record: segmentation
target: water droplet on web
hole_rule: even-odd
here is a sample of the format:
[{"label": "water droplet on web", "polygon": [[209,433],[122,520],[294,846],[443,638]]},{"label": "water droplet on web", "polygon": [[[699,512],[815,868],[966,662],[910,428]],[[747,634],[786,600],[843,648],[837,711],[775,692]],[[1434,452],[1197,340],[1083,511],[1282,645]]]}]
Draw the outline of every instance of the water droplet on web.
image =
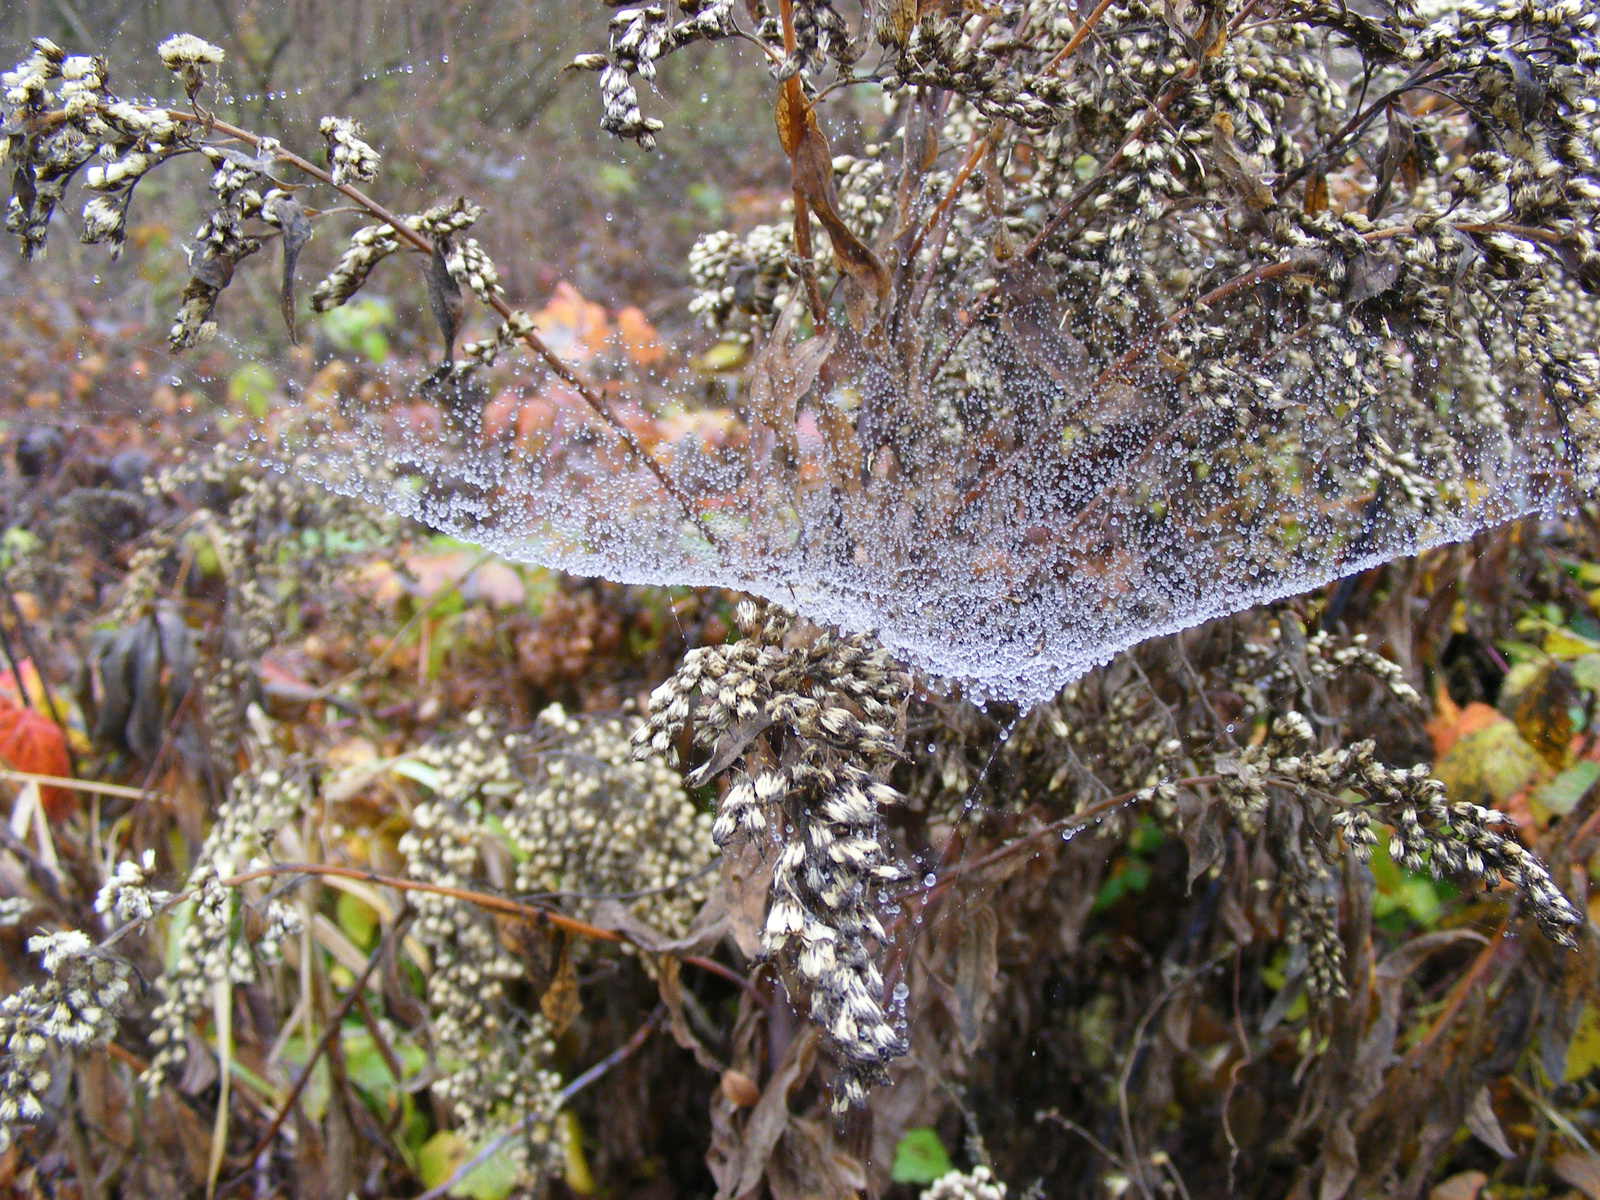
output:
[{"label": "water droplet on web", "polygon": [[182,378],[176,375],[171,375],[166,380],[167,384],[174,388],[182,387]]},{"label": "water droplet on web", "polygon": [[709,93],[702,92],[700,96],[700,102],[706,105],[709,101]]},{"label": "water droplet on web", "polygon": [[901,1003],[905,1002],[909,995],[909,987],[904,981],[896,983],[892,991],[892,997],[895,1003]]},{"label": "water droplet on web", "polygon": [[937,881],[936,874],[930,872],[924,876],[923,882],[923,886],[930,889],[936,885]]}]

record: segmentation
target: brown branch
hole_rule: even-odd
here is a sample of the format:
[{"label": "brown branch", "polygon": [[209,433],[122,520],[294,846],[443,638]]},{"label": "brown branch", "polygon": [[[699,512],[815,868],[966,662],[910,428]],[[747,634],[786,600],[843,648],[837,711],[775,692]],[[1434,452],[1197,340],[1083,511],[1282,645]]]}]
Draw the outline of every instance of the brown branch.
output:
[{"label": "brown branch", "polygon": [[[246,1157],[246,1161],[252,1163],[269,1149],[278,1131],[296,1104],[301,1093],[311,1078],[316,1062],[342,1032],[342,1022],[358,1001],[367,982],[380,961],[384,948],[381,943],[369,958],[366,966],[338,1007],[330,1014],[324,1034],[307,1058],[304,1066],[266,1128]],[[384,935],[385,942],[391,940],[402,923],[396,921]],[[240,1176],[218,1191],[226,1191],[247,1176]]]},{"label": "brown branch", "polygon": [[[703,518],[634,433],[613,412],[599,391],[554,351],[532,329],[518,334],[518,338],[562,381],[572,387],[600,419],[604,421],[655,478],[714,548],[719,544]],[[350,184],[335,182],[331,174],[294,152],[278,146],[274,152],[276,158],[345,195],[366,212],[392,227],[398,237],[419,252],[432,254],[433,242],[406,224],[398,215]],[[262,140],[258,135],[210,116],[169,109],[143,110],[156,112],[174,122],[194,125],[236,138],[258,148]],[[487,303],[503,320],[509,321],[514,309],[499,296],[489,296]]]},{"label": "brown branch", "polygon": [[[384,875],[373,871],[329,864],[291,863],[262,868],[219,880],[223,887],[236,887],[257,879],[297,874],[348,878],[399,890],[441,895],[471,903],[485,909],[548,925],[572,934],[606,942],[638,944],[624,934],[589,924],[551,909],[528,905],[494,894]],[[723,978],[748,991],[752,989],[748,981],[726,966],[702,955],[672,955],[682,962]],[[640,945],[649,952],[652,947]]]},{"label": "brown branch", "polygon": [[934,276],[940,264],[944,246],[954,219],[953,204],[982,156],[993,143],[998,132],[1007,124],[1001,121],[985,136],[980,138],[975,130],[966,158],[953,179],[946,193],[915,238],[906,255],[907,261],[913,260],[920,250],[929,231],[936,227],[928,265],[914,288],[909,307],[910,318],[914,321],[922,310]]},{"label": "brown branch", "polygon": [[594,926],[549,909],[526,905],[504,897],[460,888],[388,876],[370,870],[315,863],[291,863],[262,868],[219,880],[223,887],[235,887],[257,879],[297,874],[349,878],[391,888],[442,895],[474,904],[482,908],[545,923],[570,933],[596,940],[619,942],[627,940],[619,933]]},{"label": "brown branch", "polygon": [[1057,70],[1059,66],[1077,50],[1110,6],[1112,0],[1100,0],[1062,50],[1057,53],[1045,67],[1042,74],[1049,74]]}]

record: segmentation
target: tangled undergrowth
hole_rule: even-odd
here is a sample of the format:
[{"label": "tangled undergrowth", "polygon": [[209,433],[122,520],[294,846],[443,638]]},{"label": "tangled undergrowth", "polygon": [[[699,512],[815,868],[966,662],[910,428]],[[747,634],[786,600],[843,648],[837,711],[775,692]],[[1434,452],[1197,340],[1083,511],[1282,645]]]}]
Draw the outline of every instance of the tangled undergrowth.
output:
[{"label": "tangled undergrowth", "polygon": [[[1420,1194],[1440,1180],[1581,1181],[1593,1119],[1595,951],[1583,893],[1600,818],[1595,703],[1600,542],[1588,524],[1530,524],[1368,573],[1348,587],[1141,646],[1027,714],[922,692],[877,647],[731,596],[600,590],[513,570],[520,596],[476,579],[490,563],[367,521],[346,502],[211,462],[173,471],[150,464],[137,534],[83,591],[87,451],[77,467],[10,476],[7,513],[51,512],[7,569],[10,643],[49,648],[42,678],[20,660],[21,690],[65,718],[87,803],[47,812],[16,772],[8,862],[7,1178],[28,1195],[98,1180],[122,1194],[245,1186],[382,1194],[445,1183],[465,1164],[476,1195],[532,1185],[682,1192],[838,1195],[926,1182],[935,1196],[1187,1190]],[[587,593],[646,635],[569,691],[540,670],[504,683],[505,622],[566,621]],[[107,655],[126,630],[139,631],[130,659],[162,650],[157,610],[178,615],[194,662],[184,690]],[[238,739],[210,737],[207,677],[223,660],[242,661],[249,700]],[[98,718],[119,678],[158,716],[154,743]],[[402,577],[422,578],[442,555],[456,573],[423,592],[382,569],[394,538],[414,540]],[[240,660],[234,613],[275,604],[256,658]],[[362,593],[392,613],[382,633],[349,615]],[[272,511],[275,537],[226,539]],[[446,692],[495,700],[475,708],[428,704]]]},{"label": "tangled undergrowth", "polygon": [[[276,300],[297,337],[297,261],[319,221],[355,210],[365,219],[310,300],[324,314],[359,298],[387,258],[414,252],[446,352],[403,402],[321,345],[323,403],[265,423],[311,441],[372,396],[446,440],[549,436],[482,383],[518,342],[601,423],[560,450],[587,453],[603,434],[662,488],[677,539],[704,549],[747,537],[758,560],[798,527],[909,572],[928,531],[955,528],[1002,597],[1092,560],[1098,579],[1143,530],[1180,527],[1228,569],[1285,573],[1299,555],[1366,554],[1415,517],[1441,518],[1524,454],[1572,508],[1136,646],[1025,710],[932,686],[875,640],[722,591],[608,586],[514,566],[194,439],[195,426],[234,414],[152,389],[89,421],[8,389],[0,505],[0,773],[12,805],[1,839],[0,1182],[22,1195],[711,1195],[728,1200],[861,1196],[1484,1196],[1600,1195],[1600,979],[1587,882],[1600,866],[1600,527],[1581,495],[1594,473],[1596,16],[1576,3],[1365,8],[1317,3],[875,6],[850,20],[825,0],[734,7],[714,1],[615,12],[607,49],[574,63],[599,74],[605,129],[646,147],[667,135],[631,82],[694,41],[754,41],[778,81],[777,131],[792,168],[791,221],[708,235],[690,257],[695,310],[731,345],[759,342],[738,408],[640,415],[550,346],[548,317],[515,306],[462,198],[396,215],[367,196],[381,157],[349,118],[322,119],[323,167],[206,109],[222,50],[187,34],[158,48],[185,100],[164,107],[120,98],[103,59],[42,39],[4,80],[14,233],[36,255],[76,178],[84,240],[122,251],[136,186],[171,158],[200,156],[212,172],[167,341],[184,351],[215,335],[217,302],[270,240],[282,253]],[[865,83],[886,99],[880,140],[835,158],[816,112]],[[738,460],[743,527],[687,489],[722,449]],[[1222,536],[1312,496],[1338,530],[1282,521],[1231,559]],[[1127,486],[1080,552],[1090,476]],[[994,480],[1019,455],[1030,479],[1066,478],[1040,505]],[[1180,428],[1177,476],[1142,470]],[[57,331],[79,354],[101,334],[84,318]],[[648,333],[627,347],[635,367],[666,353]],[[289,168],[343,198],[318,210]],[[498,323],[466,337],[468,295]]]}]

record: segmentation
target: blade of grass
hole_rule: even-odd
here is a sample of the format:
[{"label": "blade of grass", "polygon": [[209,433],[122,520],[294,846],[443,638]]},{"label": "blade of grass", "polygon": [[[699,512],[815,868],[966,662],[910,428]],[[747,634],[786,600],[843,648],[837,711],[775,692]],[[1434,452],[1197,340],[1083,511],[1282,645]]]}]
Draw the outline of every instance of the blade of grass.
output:
[{"label": "blade of grass", "polygon": [[225,1154],[228,1129],[232,1050],[231,1016],[232,1006],[232,980],[224,976],[214,984],[212,1001],[219,1067],[219,1094],[216,1117],[213,1129],[207,1170],[206,1193],[209,1200],[215,1196],[217,1180]]}]

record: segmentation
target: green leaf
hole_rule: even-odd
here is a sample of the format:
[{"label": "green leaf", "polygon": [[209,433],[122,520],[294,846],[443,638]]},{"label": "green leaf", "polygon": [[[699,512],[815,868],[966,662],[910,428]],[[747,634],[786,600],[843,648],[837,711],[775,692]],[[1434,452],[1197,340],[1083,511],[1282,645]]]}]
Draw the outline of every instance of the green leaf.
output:
[{"label": "green leaf", "polygon": [[1600,692],[1600,653],[1582,655],[1571,663],[1574,679],[1580,687],[1589,691]]},{"label": "green leaf", "polygon": [[375,940],[379,921],[378,914],[368,903],[349,893],[340,891],[336,903],[336,913],[339,927],[359,949],[367,950],[371,948]]},{"label": "green leaf", "polygon": [[1535,799],[1552,812],[1564,815],[1571,812],[1583,795],[1600,777],[1600,763],[1589,761],[1581,761],[1554,778],[1537,793]]},{"label": "green leaf", "polygon": [[230,405],[237,410],[242,410],[259,420],[265,418],[270,410],[271,400],[278,387],[278,382],[270,370],[258,363],[247,363],[234,372],[228,383],[228,397]]},{"label": "green leaf", "polygon": [[[509,1143],[450,1189],[450,1195],[475,1200],[504,1200],[516,1188],[518,1169],[510,1154]],[[471,1149],[460,1135],[452,1131],[439,1131],[418,1150],[418,1171],[426,1187],[431,1189],[442,1183],[465,1161],[496,1135],[492,1134],[478,1147]]]},{"label": "green leaf", "polygon": [[441,777],[437,769],[427,764],[409,758],[402,758],[395,761],[390,768],[393,773],[412,780],[437,793],[441,786]]},{"label": "green leaf", "polygon": [[927,1184],[935,1181],[953,1169],[949,1156],[937,1134],[931,1127],[908,1129],[897,1144],[891,1174],[892,1181],[899,1183]]},{"label": "green leaf", "polygon": [[359,353],[371,361],[380,364],[389,356],[389,343],[382,329],[394,323],[395,315],[392,306],[385,301],[363,296],[324,314],[321,319],[324,331],[333,347],[342,351]]}]

